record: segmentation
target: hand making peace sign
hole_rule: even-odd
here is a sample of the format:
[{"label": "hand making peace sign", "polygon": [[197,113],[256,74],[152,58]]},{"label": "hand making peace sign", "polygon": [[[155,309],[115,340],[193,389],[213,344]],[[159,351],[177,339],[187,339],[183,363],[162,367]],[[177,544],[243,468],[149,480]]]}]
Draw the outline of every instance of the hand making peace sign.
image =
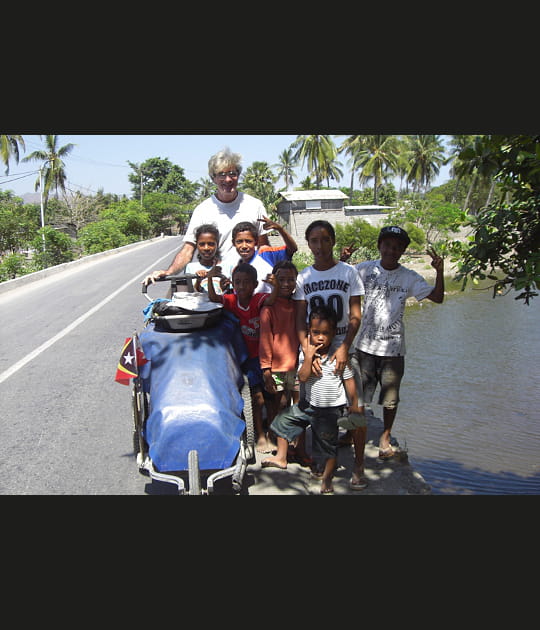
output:
[{"label": "hand making peace sign", "polygon": [[443,258],[437,254],[433,246],[429,246],[425,252],[431,257],[431,264],[434,269],[438,272],[443,270],[444,262]]}]

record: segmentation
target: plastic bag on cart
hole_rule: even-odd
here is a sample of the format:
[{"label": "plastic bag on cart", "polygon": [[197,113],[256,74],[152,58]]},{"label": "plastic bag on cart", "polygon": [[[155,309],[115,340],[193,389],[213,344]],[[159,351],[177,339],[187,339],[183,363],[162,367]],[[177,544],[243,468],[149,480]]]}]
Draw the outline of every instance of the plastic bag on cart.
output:
[{"label": "plastic bag on cart", "polygon": [[192,332],[170,334],[156,331],[151,323],[139,336],[144,353],[149,362],[142,366],[140,373],[144,390],[150,394],[150,409],[145,428],[145,438],[149,446],[149,455],[158,470],[164,472],[188,470],[188,452],[194,449],[198,451],[200,469],[222,469],[231,466],[240,448],[240,438],[246,426],[241,416],[243,405],[241,390],[245,379],[240,366],[248,356],[244,341],[236,318],[225,312],[217,326]]}]

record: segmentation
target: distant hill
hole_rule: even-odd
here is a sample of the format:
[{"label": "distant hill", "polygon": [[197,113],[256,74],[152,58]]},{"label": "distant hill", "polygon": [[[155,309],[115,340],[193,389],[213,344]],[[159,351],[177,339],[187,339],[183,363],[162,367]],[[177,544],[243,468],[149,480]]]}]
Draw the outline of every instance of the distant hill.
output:
[{"label": "distant hill", "polygon": [[16,195],[22,198],[25,204],[40,204],[41,198],[41,196],[39,192],[35,193],[26,193],[22,195]]}]

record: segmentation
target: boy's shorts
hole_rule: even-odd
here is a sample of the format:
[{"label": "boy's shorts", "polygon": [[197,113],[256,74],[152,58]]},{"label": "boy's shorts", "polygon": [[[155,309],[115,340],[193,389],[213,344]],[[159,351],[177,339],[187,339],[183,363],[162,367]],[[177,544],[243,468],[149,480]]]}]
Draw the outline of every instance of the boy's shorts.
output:
[{"label": "boy's shorts", "polygon": [[338,449],[338,435],[339,431],[337,421],[342,415],[344,407],[312,408],[305,400],[289,407],[275,417],[270,427],[275,434],[291,443],[310,425],[312,430],[312,457],[318,468],[322,468],[328,459],[337,457]]},{"label": "boy's shorts", "polygon": [[276,384],[276,391],[297,391],[295,388],[297,376],[297,369],[286,372],[276,372],[271,374]]},{"label": "boy's shorts", "polygon": [[242,371],[247,375],[248,379],[249,385],[251,389],[256,388],[260,389],[264,391],[264,380],[262,370],[260,366],[260,362],[259,357],[249,357],[242,365]]},{"label": "boy's shorts", "polygon": [[389,409],[395,409],[400,401],[399,395],[400,385],[404,372],[404,356],[378,356],[356,350],[351,359],[352,367],[360,376],[362,390],[359,394],[359,405],[368,405],[372,403],[375,390],[378,384],[380,385],[378,404]]}]

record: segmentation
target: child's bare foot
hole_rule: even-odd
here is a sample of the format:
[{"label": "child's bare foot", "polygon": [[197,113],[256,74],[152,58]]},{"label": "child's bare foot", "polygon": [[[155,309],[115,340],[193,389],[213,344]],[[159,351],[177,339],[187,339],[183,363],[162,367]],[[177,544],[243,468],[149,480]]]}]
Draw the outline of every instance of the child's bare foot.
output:
[{"label": "child's bare foot", "polygon": [[262,460],[261,465],[262,468],[270,468],[268,467],[278,468],[283,470],[287,469],[287,459],[283,460],[277,456],[272,456]]},{"label": "child's bare foot", "polygon": [[269,452],[273,452],[277,451],[277,443],[274,432],[269,432],[267,435],[267,443],[270,450]]},{"label": "child's bare foot", "polygon": [[330,479],[327,480],[323,478],[321,485],[321,488],[320,493],[324,495],[333,494],[334,492],[333,486],[332,484],[332,480]]},{"label": "child's bare foot", "polygon": [[270,453],[277,448],[272,448],[272,446],[265,435],[261,435],[257,440],[256,449],[257,452],[265,454],[266,453]]},{"label": "child's bare foot", "polygon": [[362,465],[362,467],[356,466],[352,474],[351,481],[350,479],[349,485],[350,489],[355,490],[364,490],[368,486],[368,482],[366,477],[364,473],[364,469]]}]

